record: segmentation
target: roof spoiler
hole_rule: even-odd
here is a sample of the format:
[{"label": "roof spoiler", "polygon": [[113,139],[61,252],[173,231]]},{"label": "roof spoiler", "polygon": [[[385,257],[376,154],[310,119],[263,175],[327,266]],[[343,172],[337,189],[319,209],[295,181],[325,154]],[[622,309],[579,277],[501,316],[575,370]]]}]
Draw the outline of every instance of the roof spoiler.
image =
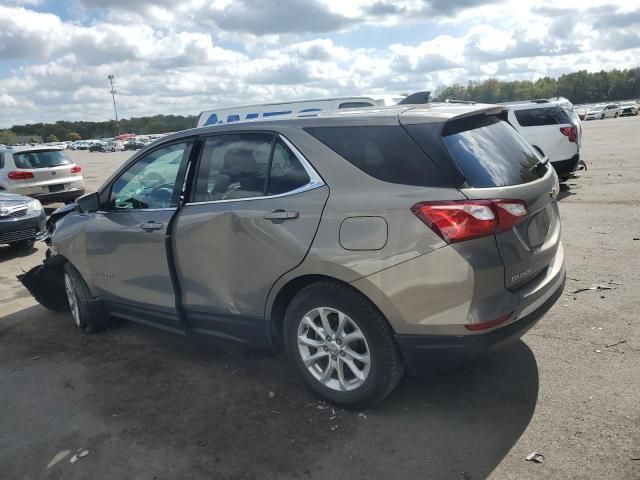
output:
[{"label": "roof spoiler", "polygon": [[398,105],[419,104],[425,104],[429,103],[430,99],[430,91],[420,91],[407,96],[403,100],[398,103]]}]

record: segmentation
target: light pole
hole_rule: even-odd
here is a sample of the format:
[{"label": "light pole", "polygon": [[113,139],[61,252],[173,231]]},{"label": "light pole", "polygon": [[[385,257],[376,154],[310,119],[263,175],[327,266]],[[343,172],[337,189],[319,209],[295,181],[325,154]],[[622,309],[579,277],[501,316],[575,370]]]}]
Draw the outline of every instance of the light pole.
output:
[{"label": "light pole", "polygon": [[110,80],[111,89],[110,93],[112,94],[113,103],[114,107],[115,117],[117,128],[117,132],[119,135],[119,123],[117,109],[115,96],[116,92],[113,83],[114,75],[109,74],[111,75],[108,75],[109,82]]}]

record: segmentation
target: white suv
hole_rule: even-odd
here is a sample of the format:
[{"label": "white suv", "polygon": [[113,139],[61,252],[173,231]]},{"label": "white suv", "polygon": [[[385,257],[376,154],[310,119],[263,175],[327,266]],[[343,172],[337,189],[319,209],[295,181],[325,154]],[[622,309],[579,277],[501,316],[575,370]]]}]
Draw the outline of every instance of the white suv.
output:
[{"label": "white suv", "polygon": [[85,190],[84,182],[80,167],[71,160],[64,150],[54,147],[17,146],[0,148],[0,190],[36,198],[43,203],[69,202],[84,194]]},{"label": "white suv", "polygon": [[547,157],[561,179],[568,179],[581,162],[579,156],[582,130],[580,121],[570,102],[562,97],[554,100],[538,100],[522,102],[505,103],[501,105],[508,110],[508,121],[538,152]]}]

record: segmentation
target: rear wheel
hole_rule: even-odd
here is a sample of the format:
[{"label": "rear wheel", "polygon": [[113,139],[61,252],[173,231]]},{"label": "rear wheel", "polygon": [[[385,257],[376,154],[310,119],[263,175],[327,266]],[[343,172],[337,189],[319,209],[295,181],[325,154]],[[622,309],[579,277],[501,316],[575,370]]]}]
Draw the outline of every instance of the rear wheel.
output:
[{"label": "rear wheel", "polygon": [[600,118],[602,120],[606,119],[605,118],[605,114],[603,113]]},{"label": "rear wheel", "polygon": [[94,333],[108,328],[109,324],[107,314],[98,308],[92,307],[91,301],[92,297],[88,287],[79,273],[70,263],[66,263],[64,267],[64,284],[70,311],[75,325],[88,333]]},{"label": "rear wheel", "polygon": [[370,301],[348,287],[332,282],[320,282],[303,288],[290,303],[285,316],[284,335],[285,348],[289,357],[299,370],[306,384],[321,397],[334,403],[348,406],[377,403],[389,394],[396,386],[404,371],[404,365],[386,320]]},{"label": "rear wheel", "polygon": [[617,112],[616,112],[614,117],[617,118],[619,117],[619,113]]}]

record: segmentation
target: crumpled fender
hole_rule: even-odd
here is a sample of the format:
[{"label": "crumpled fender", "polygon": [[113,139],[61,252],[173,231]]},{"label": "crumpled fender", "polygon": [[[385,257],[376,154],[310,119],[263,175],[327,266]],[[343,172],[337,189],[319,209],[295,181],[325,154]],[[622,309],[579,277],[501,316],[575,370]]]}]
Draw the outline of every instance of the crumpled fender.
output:
[{"label": "crumpled fender", "polygon": [[68,303],[64,283],[64,271],[63,267],[65,259],[58,255],[50,255],[48,250],[47,257],[42,264],[35,267],[24,273],[17,276],[18,280],[22,283],[37,301],[46,308],[56,311],[61,311],[68,308]]}]

